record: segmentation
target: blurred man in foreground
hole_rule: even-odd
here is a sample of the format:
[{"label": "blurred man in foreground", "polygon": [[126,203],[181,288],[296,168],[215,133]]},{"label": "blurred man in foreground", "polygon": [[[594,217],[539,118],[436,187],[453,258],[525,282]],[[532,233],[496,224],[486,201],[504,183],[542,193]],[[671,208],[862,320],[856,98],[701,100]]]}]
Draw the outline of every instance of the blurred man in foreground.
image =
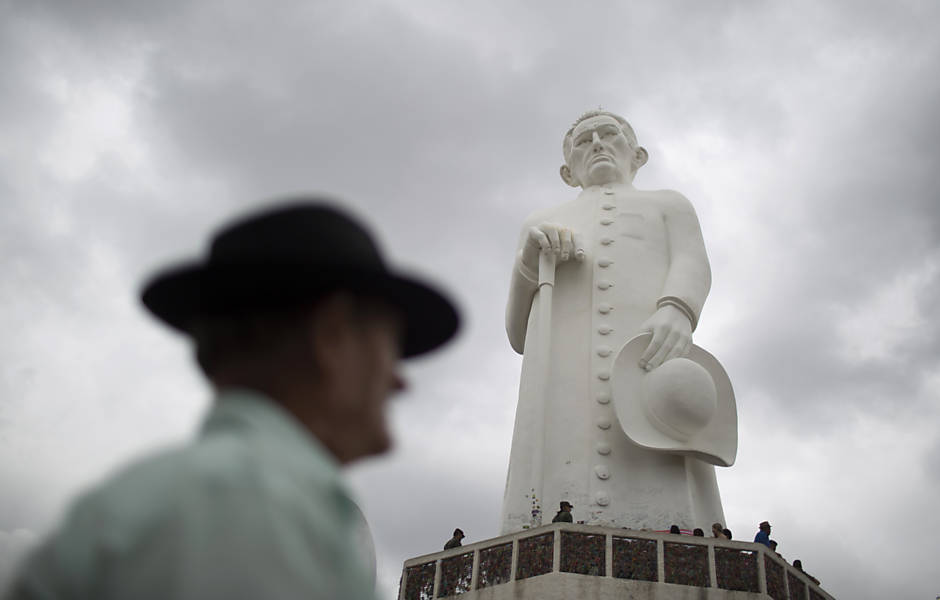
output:
[{"label": "blurred man in foreground", "polygon": [[398,359],[430,351],[454,336],[459,321],[453,305],[433,287],[388,270],[368,233],[359,224],[330,206],[304,201],[251,216],[223,229],[214,239],[208,260],[179,266],[159,274],[144,288],[143,303],[161,320],[193,338],[198,362],[218,394],[198,437],[186,446],[154,455],[125,469],[77,501],[59,530],[28,559],[8,595],[10,599],[45,598],[181,598],[374,599],[371,581],[354,544],[357,508],[345,488],[338,468],[359,458],[387,451],[391,443],[384,417],[387,398],[405,386],[398,373]]}]

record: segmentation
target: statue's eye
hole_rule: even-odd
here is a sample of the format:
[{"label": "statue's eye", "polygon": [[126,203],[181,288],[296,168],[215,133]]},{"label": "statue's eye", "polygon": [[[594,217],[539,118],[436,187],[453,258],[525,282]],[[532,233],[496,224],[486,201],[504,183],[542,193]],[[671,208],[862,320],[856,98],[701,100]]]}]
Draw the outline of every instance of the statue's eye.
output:
[{"label": "statue's eye", "polygon": [[582,137],[577,141],[576,145],[580,146],[590,142],[590,138],[586,137]]}]

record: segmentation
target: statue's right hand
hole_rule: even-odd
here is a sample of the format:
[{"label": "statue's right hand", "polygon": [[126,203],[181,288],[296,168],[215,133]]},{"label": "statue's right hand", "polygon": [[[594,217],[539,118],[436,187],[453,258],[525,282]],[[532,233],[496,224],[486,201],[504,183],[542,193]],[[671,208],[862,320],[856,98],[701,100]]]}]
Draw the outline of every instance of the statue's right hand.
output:
[{"label": "statue's right hand", "polygon": [[529,228],[522,259],[525,266],[537,272],[539,263],[539,252],[554,252],[558,261],[566,261],[573,258],[579,262],[583,261],[585,256],[584,244],[580,234],[566,227],[552,223],[545,222]]}]

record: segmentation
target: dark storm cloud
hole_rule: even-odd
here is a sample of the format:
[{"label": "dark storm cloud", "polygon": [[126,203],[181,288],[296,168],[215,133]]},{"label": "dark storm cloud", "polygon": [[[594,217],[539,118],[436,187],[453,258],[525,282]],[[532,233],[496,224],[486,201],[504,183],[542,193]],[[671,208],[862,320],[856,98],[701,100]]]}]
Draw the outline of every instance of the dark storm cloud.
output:
[{"label": "dark storm cloud", "polygon": [[[323,190],[351,202],[373,225],[396,256],[417,257],[438,276],[456,278],[455,264],[464,278],[493,280],[495,263],[500,276],[508,277],[509,261],[496,254],[514,246],[517,219],[488,219],[481,207],[493,205],[493,188],[532,168],[531,131],[543,131],[529,107],[529,95],[494,62],[478,57],[465,44],[419,28],[389,8],[377,4],[365,9],[335,4],[329,21],[317,14],[269,16],[280,35],[273,38],[258,29],[252,14],[196,15],[199,19],[212,19],[216,26],[203,28],[191,22],[174,42],[154,48],[140,88],[138,116],[150,139],[159,141],[156,151],[169,164],[177,164],[227,182],[240,202],[296,190]],[[465,239],[479,231],[477,240]],[[476,256],[467,260],[467,248]]]},{"label": "dark storm cloud", "polygon": [[[787,247],[786,265],[767,265],[791,276],[772,293],[778,301],[767,307],[774,322],[759,327],[764,335],[742,353],[751,357],[744,368],[770,390],[786,391],[786,403],[802,413],[800,406],[825,405],[834,418],[842,410],[892,411],[896,405],[935,401],[935,396],[918,395],[919,373],[936,366],[940,325],[928,316],[940,298],[940,271],[930,268],[940,258],[940,213],[935,206],[940,177],[933,166],[940,160],[940,147],[922,144],[923,131],[938,131],[938,120],[932,107],[940,103],[940,87],[928,76],[922,60],[902,67],[906,53],[931,51],[935,43],[925,42],[926,48],[895,48],[888,63],[897,65],[879,75],[876,87],[886,86],[892,93],[867,95],[864,101],[847,97],[832,111],[806,110],[806,119],[824,118],[828,131],[803,151],[787,172],[798,182],[785,184],[792,197],[777,196],[778,201],[800,204],[804,218],[787,224],[790,228],[773,232],[777,247]],[[890,321],[893,312],[913,310],[923,321],[886,356],[863,360],[844,357],[839,328],[851,315],[887,289],[901,287],[904,279],[922,272],[924,280],[911,288],[911,295],[871,317]],[[866,336],[878,336],[885,325],[873,320],[864,331],[856,331],[853,342],[864,343]]]},{"label": "dark storm cloud", "polygon": [[924,470],[924,474],[929,481],[936,487],[940,487],[940,438],[938,438],[927,453],[923,464]]},{"label": "dark storm cloud", "polygon": [[30,1],[15,0],[7,3],[12,7],[11,12],[32,21],[52,23],[64,30],[71,32],[92,44],[104,37],[110,37],[129,30],[136,32],[151,32],[169,15],[177,14],[184,3],[174,2],[151,3],[144,0],[77,0],[67,3],[44,0]]}]

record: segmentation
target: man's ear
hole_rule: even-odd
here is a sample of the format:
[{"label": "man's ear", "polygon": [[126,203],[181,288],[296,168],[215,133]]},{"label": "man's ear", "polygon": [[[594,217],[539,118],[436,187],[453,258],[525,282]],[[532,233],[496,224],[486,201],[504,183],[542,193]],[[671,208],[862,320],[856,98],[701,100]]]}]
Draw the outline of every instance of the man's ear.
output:
[{"label": "man's ear", "polygon": [[565,183],[572,187],[579,187],[580,184],[571,172],[567,164],[565,164],[560,167],[560,175]]},{"label": "man's ear", "polygon": [[635,171],[644,165],[645,165],[648,160],[649,156],[647,150],[642,147],[637,147],[635,153],[633,162],[635,166],[634,169]]}]

